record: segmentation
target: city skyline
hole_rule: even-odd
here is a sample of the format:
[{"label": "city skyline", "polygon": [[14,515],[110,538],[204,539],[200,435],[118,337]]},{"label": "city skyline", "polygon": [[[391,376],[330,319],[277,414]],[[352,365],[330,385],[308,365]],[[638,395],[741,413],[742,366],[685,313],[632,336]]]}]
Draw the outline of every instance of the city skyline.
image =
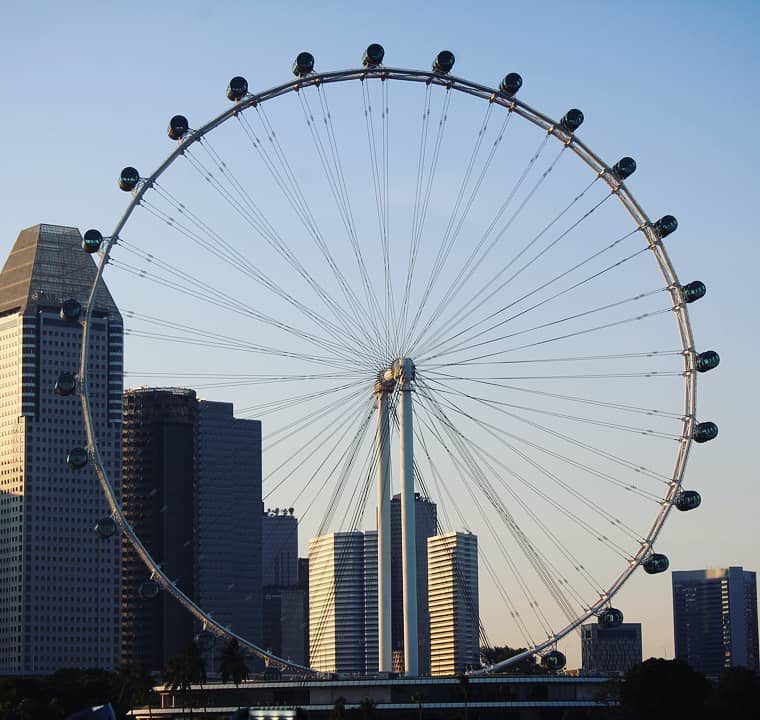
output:
[{"label": "city skyline", "polygon": [[[646,57],[626,58],[624,66],[611,75],[601,69],[580,81],[576,77],[561,84],[532,48],[520,46],[509,62],[519,66],[532,86],[526,98],[540,106],[562,107],[572,101],[569,95],[586,93],[587,102],[583,106],[589,117],[603,118],[602,124],[619,126],[627,147],[632,146],[643,170],[648,166],[645,185],[637,186],[636,193],[650,205],[659,207],[652,199],[658,196],[673,203],[662,210],[674,208],[683,227],[673,252],[678,260],[679,273],[687,279],[700,277],[708,282],[711,306],[701,305],[694,324],[701,343],[719,350],[726,363],[700,388],[700,406],[721,425],[721,437],[704,452],[700,450],[690,461],[686,479],[704,495],[703,507],[685,517],[671,517],[657,546],[669,554],[672,569],[739,564],[755,569],[752,546],[751,517],[743,515],[752,502],[732,503],[730,499],[756,497],[749,480],[752,474],[754,448],[748,436],[749,423],[741,421],[745,413],[732,377],[745,372],[743,347],[737,339],[741,333],[722,326],[721,307],[748,307],[741,294],[751,287],[751,280],[730,283],[714,266],[721,267],[722,259],[711,261],[716,219],[709,218],[699,205],[709,206],[707,201],[695,202],[682,178],[686,175],[697,177],[696,166],[715,161],[714,147],[695,142],[700,132],[663,113],[630,118],[619,112],[629,94],[613,87],[608,98],[601,98],[601,88],[612,79],[632,85],[631,97],[650,89],[660,98],[667,96],[668,76],[655,88],[638,76],[637,66],[648,67]],[[144,159],[143,166],[165,153],[159,127],[184,99],[195,106],[194,118],[211,115],[219,85],[226,83],[230,75],[256,65],[253,59],[237,56],[234,69],[216,60],[204,69],[203,81],[213,86],[213,93],[204,90],[193,95],[193,88],[181,88],[172,99],[160,104],[153,118],[149,112],[132,123],[125,143],[108,141],[98,133],[92,133],[93,141],[108,147],[102,170],[102,184],[108,184],[108,193],[97,183],[93,183],[92,192],[105,199],[95,204],[103,217],[91,219],[90,211],[75,202],[65,207],[65,213],[77,213],[76,224],[86,227],[100,225],[105,233],[123,205],[123,198],[111,190],[113,177],[121,166]],[[661,620],[661,609],[669,603],[669,586],[667,574],[650,578],[638,572],[616,601],[626,614],[644,621],[645,655],[673,655],[667,618]],[[457,32],[443,26],[430,28],[423,39],[425,43],[448,44],[456,51],[469,77],[499,76],[504,61],[487,50],[476,51],[466,29],[458,48]],[[257,57],[262,85],[272,84],[286,75],[292,54],[315,34],[296,31],[288,43],[287,51],[270,50],[272,57],[281,59],[264,65],[265,53]],[[702,107],[697,99],[697,74],[686,62],[677,66],[687,87],[674,100],[682,115],[698,115]],[[726,187],[713,189],[717,196],[712,204],[715,217],[729,218],[725,233],[731,236],[732,246],[747,240],[746,230],[733,228],[737,218],[733,210],[741,195],[729,202],[725,202]],[[416,48],[410,38],[394,34],[388,25],[386,35],[397,39],[394,54],[402,55],[407,65],[426,65],[431,48]],[[341,67],[349,48],[356,55],[366,43],[344,41],[331,58],[326,47],[318,54],[321,67]],[[705,527],[717,526],[729,513],[738,531],[719,543],[706,541]],[[715,55],[708,53],[702,58],[685,38],[685,31],[676,31],[672,49],[658,44],[655,49],[661,53],[675,53],[677,47],[693,48],[691,58],[705,63]],[[620,146],[596,126],[587,135],[594,146],[607,144],[606,156],[612,156]],[[730,20],[730,12],[721,17],[722,26],[741,39],[744,35]],[[29,222],[17,222],[5,236],[12,239],[19,228],[30,224],[42,212],[38,209]],[[715,37],[702,28],[693,16],[687,16],[689,26],[708,37]],[[686,149],[700,146],[707,154],[707,159],[691,157]],[[737,55],[726,52],[721,66],[737,64]],[[726,475],[736,489],[734,493],[721,493]],[[125,98],[132,91],[137,96],[138,86],[122,85]],[[720,142],[731,148],[731,132],[726,131]],[[5,220],[10,223],[19,214],[15,207]],[[731,80],[727,79],[731,96],[736,92]],[[543,72],[539,88],[535,75]],[[750,63],[746,72],[752,72],[757,65]],[[113,144],[121,145],[117,154],[111,148]],[[390,49],[391,41],[378,37]],[[157,92],[156,87],[148,85],[146,91]],[[536,27],[532,18],[527,19],[529,26]],[[377,31],[383,35],[382,22]],[[71,110],[78,119],[82,114]],[[750,256],[755,252],[747,245]],[[530,67],[536,68],[531,78]],[[719,46],[729,40],[721,39]]]}]

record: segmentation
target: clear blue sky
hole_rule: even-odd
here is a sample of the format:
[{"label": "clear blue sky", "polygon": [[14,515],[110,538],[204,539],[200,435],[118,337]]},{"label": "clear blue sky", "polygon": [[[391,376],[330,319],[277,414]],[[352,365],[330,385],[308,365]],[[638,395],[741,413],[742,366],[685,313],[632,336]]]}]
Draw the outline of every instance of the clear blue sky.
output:
[{"label": "clear blue sky", "polygon": [[[40,222],[110,229],[126,204],[114,183],[121,166],[154,167],[169,149],[164,131],[168,117],[180,111],[199,123],[224,109],[223,91],[230,76],[243,73],[253,88],[265,88],[288,79],[294,54],[306,48],[315,54],[320,70],[356,66],[369,41],[385,45],[387,65],[427,68],[436,51],[448,47],[456,53],[459,76],[495,85],[505,72],[517,69],[525,78],[521,99],[555,117],[575,105],[587,114],[582,137],[603,158],[634,154],[640,167],[632,186],[637,198],[653,217],[671,211],[681,224],[668,245],[680,278],[705,280],[709,294],[691,315],[699,347],[719,350],[722,366],[700,382],[700,416],[719,422],[721,434],[716,442],[695,451],[686,478],[703,493],[704,505],[697,513],[672,518],[661,539],[676,570],[737,564],[760,571],[760,535],[756,519],[759,499],[756,409],[760,400],[755,365],[760,350],[755,312],[758,264],[756,168],[760,167],[758,140],[760,4],[750,2],[546,2],[540,3],[484,2],[308,4],[223,2],[174,5],[138,2],[5,3],[0,28],[0,125],[3,153],[0,205],[0,256],[5,256],[20,229]],[[645,622],[645,654],[669,656],[672,652],[669,574],[652,578],[637,573],[620,598],[629,618]]]}]

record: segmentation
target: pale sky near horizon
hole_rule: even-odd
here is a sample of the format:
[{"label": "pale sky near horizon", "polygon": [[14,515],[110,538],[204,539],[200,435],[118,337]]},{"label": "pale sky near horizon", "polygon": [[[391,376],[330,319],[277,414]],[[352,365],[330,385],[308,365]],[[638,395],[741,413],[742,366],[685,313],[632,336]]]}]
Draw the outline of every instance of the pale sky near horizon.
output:
[{"label": "pale sky near horizon", "polygon": [[[686,483],[702,492],[703,506],[693,514],[672,513],[660,540],[676,570],[737,565],[760,571],[760,532],[757,522],[759,445],[753,429],[760,396],[753,360],[760,353],[755,306],[758,266],[756,168],[760,167],[758,139],[760,67],[760,5],[752,2],[546,2],[534,5],[510,2],[349,4],[330,2],[300,5],[263,2],[183,3],[180,7],[150,3],[34,3],[4,2],[0,36],[0,118],[4,175],[0,183],[0,257],[5,257],[20,229],[42,222],[111,231],[127,202],[114,183],[120,167],[154,168],[169,150],[165,129],[168,117],[182,111],[197,125],[225,109],[224,89],[231,75],[243,74],[253,90],[288,81],[294,54],[306,48],[316,55],[319,71],[357,66],[368,42],[382,42],[389,66],[427,68],[436,52],[447,47],[456,52],[458,75],[494,86],[507,71],[519,71],[525,80],[520,99],[556,118],[574,105],[586,113],[581,138],[604,159],[633,154],[640,167],[629,186],[653,218],[671,211],[680,226],[667,245],[681,280],[703,279],[709,294],[692,308],[692,322],[699,349],[717,349],[723,361],[717,370],[699,378],[699,417],[718,422],[721,437],[692,451]],[[644,656],[673,656],[669,572],[652,578],[638,571],[618,597],[628,619],[644,622]]]}]

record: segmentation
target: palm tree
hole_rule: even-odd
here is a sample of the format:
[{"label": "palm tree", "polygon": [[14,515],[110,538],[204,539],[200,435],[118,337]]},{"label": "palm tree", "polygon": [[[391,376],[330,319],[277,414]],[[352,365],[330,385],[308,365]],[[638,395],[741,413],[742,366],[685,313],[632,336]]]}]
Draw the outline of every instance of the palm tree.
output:
[{"label": "palm tree", "polygon": [[236,688],[249,677],[249,671],[246,661],[245,653],[237,640],[233,638],[226,643],[221,653],[220,666],[222,681],[226,683],[230,680],[235,684]]},{"label": "palm tree", "polygon": [[363,720],[370,720],[373,716],[376,704],[372,698],[368,697],[364,697],[360,704],[360,709],[362,713]]},{"label": "palm tree", "polygon": [[152,715],[151,703],[153,698],[154,678],[141,664],[134,664],[122,664],[117,668],[116,676],[120,684],[120,690],[116,702],[116,706],[120,712],[126,713],[137,706],[147,706],[150,718]]},{"label": "palm tree", "polygon": [[411,701],[417,704],[418,708],[418,714],[419,720],[423,720],[423,702],[425,698],[424,692],[420,690],[411,696]]},{"label": "palm tree", "polygon": [[461,673],[457,676],[459,681],[461,691],[464,698],[465,707],[464,708],[464,720],[468,720],[469,715],[468,714],[469,688],[469,678],[465,673]]},{"label": "palm tree", "polygon": [[167,664],[164,674],[165,687],[180,694],[182,705],[182,713],[184,718],[185,700],[189,700],[187,704],[190,708],[190,714],[192,718],[192,701],[190,694],[192,684],[198,684],[202,687],[206,679],[205,666],[199,646],[196,642],[191,642],[184,651],[170,660]]},{"label": "palm tree", "polygon": [[337,698],[331,711],[330,716],[331,720],[342,720],[345,716],[345,710],[346,700],[342,697]]}]

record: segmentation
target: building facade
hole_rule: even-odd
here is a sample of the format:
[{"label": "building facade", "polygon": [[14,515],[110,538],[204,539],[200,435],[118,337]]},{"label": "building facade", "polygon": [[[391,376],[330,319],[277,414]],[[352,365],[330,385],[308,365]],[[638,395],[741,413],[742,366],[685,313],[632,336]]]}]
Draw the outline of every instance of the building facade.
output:
[{"label": "building facade", "polygon": [[477,536],[471,533],[453,532],[428,538],[428,596],[430,619],[430,674],[434,676],[450,676],[480,664],[479,623],[479,597]]},{"label": "building facade", "polygon": [[[261,426],[258,421],[235,419],[232,404],[198,400],[193,390],[177,388],[138,388],[124,392],[124,486],[123,509],[127,518],[154,559],[179,587],[217,620],[257,644],[261,639]],[[124,662],[138,662],[155,671],[164,668],[168,660],[183,650],[199,630],[191,615],[170,596],[163,593],[157,598],[141,597],[140,586],[148,578],[147,569],[125,539],[123,570],[123,630],[122,655]]]},{"label": "building facade", "polygon": [[589,674],[623,674],[635,665],[642,662],[642,636],[640,623],[625,623],[615,628],[604,628],[597,623],[590,623],[582,626],[581,630],[582,650],[582,670]]},{"label": "building facade", "polygon": [[[430,671],[430,632],[428,602],[428,560],[427,539],[438,534],[437,525],[437,505],[431,500],[415,492],[415,511],[416,551],[419,654],[419,675],[428,675]],[[404,630],[402,556],[401,517],[401,498],[398,493],[391,500],[391,591],[392,617],[392,653],[394,660],[394,671],[404,672]]]},{"label": "building facade", "polygon": [[[120,629],[120,547],[118,538],[99,539],[93,529],[98,520],[111,514],[91,463],[75,471],[66,464],[71,448],[86,446],[79,393],[62,397],[54,394],[54,384],[62,371],[78,375],[82,327],[77,317],[61,315],[62,302],[73,299],[85,308],[97,269],[91,257],[81,250],[82,237],[76,228],[40,225],[21,231],[0,275],[0,673],[50,673],[62,667],[114,667],[119,661]],[[95,426],[102,460],[118,496],[121,486],[121,396],[123,377],[123,326],[121,316],[106,286],[99,288],[92,314],[88,380]]]},{"label": "building facade", "polygon": [[[375,552],[374,579],[376,589],[376,549],[377,545],[376,534],[351,530],[312,538],[309,543],[309,654],[310,666],[320,671],[363,675],[367,670],[367,644],[374,645],[374,656],[371,647],[369,654],[377,667],[377,605],[375,599],[374,612],[368,619],[367,607],[365,555],[371,555],[371,549],[365,551],[365,543],[374,543]],[[374,621],[374,637],[370,630]]]},{"label": "building facade", "polygon": [[[197,396],[192,390],[145,388],[125,391],[124,397],[123,442],[123,512],[152,557],[187,595],[195,597],[194,556],[195,537],[193,504],[194,466],[194,437],[197,414]],[[156,598],[142,597],[140,587],[149,577],[149,572],[125,536],[123,550],[122,604],[123,608],[122,655],[125,662],[142,664],[150,670],[162,670],[167,662],[194,639],[193,617],[166,592]]]},{"label": "building facade", "polygon": [[709,677],[718,677],[724,669],[741,665],[758,673],[758,624],[756,574],[741,567],[730,567],[691,571],[673,571],[672,577],[675,653],[676,659],[682,660]]},{"label": "building facade", "polygon": [[199,400],[195,430],[195,485],[194,506],[195,530],[194,574],[199,605],[221,623],[248,640],[258,643],[262,636],[262,473],[262,452],[261,421],[235,418],[232,403]]},{"label": "building facade", "polygon": [[278,508],[276,511],[269,509],[262,516],[262,532],[267,541],[262,547],[262,578],[264,586],[294,586],[298,584],[298,520],[295,516],[292,508],[282,510]]}]

